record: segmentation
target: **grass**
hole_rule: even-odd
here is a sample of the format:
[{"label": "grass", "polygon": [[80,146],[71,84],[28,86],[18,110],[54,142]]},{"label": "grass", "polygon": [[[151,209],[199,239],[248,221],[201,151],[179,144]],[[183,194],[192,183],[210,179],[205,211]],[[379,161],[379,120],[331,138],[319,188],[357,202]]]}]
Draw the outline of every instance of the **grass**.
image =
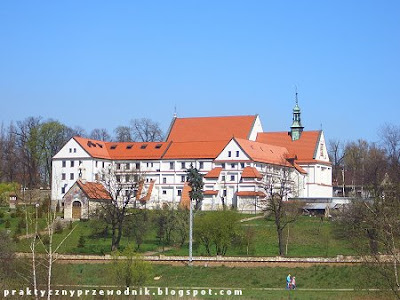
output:
[{"label": "grass", "polygon": [[[337,255],[352,255],[356,254],[355,250],[351,248],[349,242],[341,239],[336,238],[332,232],[334,226],[332,221],[326,220],[321,222],[320,218],[303,216],[293,223],[288,226],[289,230],[288,249],[287,257],[311,257],[315,256],[324,257],[333,257]],[[60,248],[58,253],[85,254],[94,254],[101,255],[110,253],[111,238],[110,233],[107,237],[92,236],[92,229],[93,223],[89,222],[74,222],[73,224],[76,228],[72,234]],[[256,231],[254,243],[249,254],[251,256],[276,256],[278,252],[277,235],[273,221],[262,218],[240,223],[243,229],[251,227]],[[158,243],[156,236],[156,229],[153,227],[146,236],[139,252],[160,251],[162,247]],[[0,230],[5,228],[6,220],[10,220],[10,225],[11,235],[15,232],[19,219],[18,217],[12,217],[8,208],[0,208],[0,212],[4,215],[0,220]],[[233,245],[228,248],[226,256],[243,256],[247,255],[245,247],[241,247]],[[188,244],[186,243],[182,248],[174,247],[164,252],[165,255],[187,255],[188,251]],[[25,252],[29,252],[30,239],[22,239],[17,245],[17,251]],[[206,255],[205,248],[194,241],[193,255],[197,256]],[[68,233],[70,229],[67,226],[61,234],[54,234],[54,244],[57,245]],[[132,239],[123,237],[120,244],[122,250],[128,243],[132,243]],[[78,248],[78,241],[81,235],[85,238],[85,243],[84,247]],[[42,230],[45,228],[45,218],[40,218],[39,223]],[[284,240],[287,241],[288,229],[284,230]],[[246,218],[254,216],[254,215],[243,214],[240,218]],[[43,247],[39,247],[38,252],[44,252]],[[23,236],[24,230],[21,231]]]},{"label": "grass", "polygon": [[[203,299],[361,299],[391,299],[391,292],[374,292],[362,290],[385,287],[382,279],[372,272],[365,272],[364,266],[349,266],[333,267],[317,266],[305,268],[285,268],[281,267],[267,268],[239,268],[217,267],[181,267],[165,265],[153,265],[150,278],[145,286],[175,289],[188,289],[192,288],[199,289],[215,289],[215,292],[222,288],[233,290],[242,289],[243,297],[223,297],[219,296],[201,297]],[[54,283],[73,284],[104,287],[115,283],[112,277],[111,264],[79,264],[71,265],[57,264],[56,269],[56,274],[63,274],[59,277],[55,276]],[[285,278],[289,272],[297,278],[298,289],[294,291],[285,291]],[[335,289],[355,289],[350,291],[335,291]],[[161,276],[160,280],[154,281],[155,276]],[[92,276],[101,273],[109,276]],[[156,298],[153,299],[164,299],[164,297]],[[322,289],[320,290],[307,290],[309,289]]]}]

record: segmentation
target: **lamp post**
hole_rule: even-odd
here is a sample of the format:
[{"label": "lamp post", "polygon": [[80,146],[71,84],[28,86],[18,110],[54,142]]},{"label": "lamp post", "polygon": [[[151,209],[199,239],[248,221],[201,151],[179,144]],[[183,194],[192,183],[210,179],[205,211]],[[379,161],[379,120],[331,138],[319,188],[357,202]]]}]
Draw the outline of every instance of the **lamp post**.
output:
[{"label": "lamp post", "polygon": [[190,215],[189,218],[189,266],[192,266],[193,260],[192,253],[193,235],[193,214],[192,199],[190,199],[189,206]]}]

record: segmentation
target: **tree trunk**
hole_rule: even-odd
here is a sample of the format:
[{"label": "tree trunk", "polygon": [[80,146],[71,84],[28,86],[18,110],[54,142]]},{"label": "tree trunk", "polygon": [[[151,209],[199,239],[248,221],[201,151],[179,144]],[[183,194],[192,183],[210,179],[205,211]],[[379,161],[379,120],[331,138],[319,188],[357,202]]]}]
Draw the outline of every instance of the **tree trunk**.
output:
[{"label": "tree trunk", "polygon": [[278,228],[277,230],[278,238],[279,252],[279,256],[283,256],[284,252],[284,245],[283,234],[283,230],[282,228]]}]

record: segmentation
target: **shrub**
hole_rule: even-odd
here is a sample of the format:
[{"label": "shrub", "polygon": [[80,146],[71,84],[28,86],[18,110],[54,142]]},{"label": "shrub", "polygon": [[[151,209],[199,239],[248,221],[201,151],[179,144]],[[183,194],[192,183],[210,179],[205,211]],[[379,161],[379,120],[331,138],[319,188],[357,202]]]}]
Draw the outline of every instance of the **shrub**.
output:
[{"label": "shrub", "polygon": [[62,224],[60,220],[57,220],[54,225],[54,232],[57,234],[61,234],[63,232],[63,228]]},{"label": "shrub", "polygon": [[79,248],[83,248],[85,247],[85,243],[86,241],[83,235],[80,235],[77,246]]},{"label": "shrub", "polygon": [[9,219],[8,218],[5,222],[5,228],[7,228],[7,229],[11,227],[11,223]]}]

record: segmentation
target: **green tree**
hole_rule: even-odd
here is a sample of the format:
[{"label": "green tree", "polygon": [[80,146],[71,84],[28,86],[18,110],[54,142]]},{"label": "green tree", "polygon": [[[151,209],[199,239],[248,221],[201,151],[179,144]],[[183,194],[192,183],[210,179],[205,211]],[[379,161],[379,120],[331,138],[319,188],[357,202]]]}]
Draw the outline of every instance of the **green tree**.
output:
[{"label": "green tree", "polygon": [[144,241],[145,236],[149,229],[149,219],[147,215],[149,211],[142,209],[133,209],[127,217],[124,227],[124,235],[129,237],[133,237],[135,242],[137,246],[136,250],[139,250]]},{"label": "green tree", "polygon": [[192,164],[189,169],[187,171],[187,179],[191,188],[191,189],[190,193],[189,191],[190,199],[195,201],[195,210],[199,210],[201,207],[202,202],[203,198],[203,185],[204,187],[203,179],[203,175],[195,168],[194,168]]},{"label": "green tree", "polygon": [[240,217],[236,211],[230,210],[224,210],[226,211],[209,212],[205,214],[199,215],[195,218],[196,224],[194,232],[196,240],[203,244],[206,249],[208,255],[212,255],[212,248],[214,247],[216,255],[225,255],[228,249],[240,234],[240,225],[239,221]]},{"label": "green tree", "polygon": [[133,245],[128,245],[121,254],[117,251],[113,253],[114,261],[113,259],[114,275],[114,279],[117,284],[128,287],[134,286],[139,287],[143,286],[148,280],[150,278],[151,270],[151,266],[149,262],[144,261],[142,257],[136,253],[135,253]]}]

